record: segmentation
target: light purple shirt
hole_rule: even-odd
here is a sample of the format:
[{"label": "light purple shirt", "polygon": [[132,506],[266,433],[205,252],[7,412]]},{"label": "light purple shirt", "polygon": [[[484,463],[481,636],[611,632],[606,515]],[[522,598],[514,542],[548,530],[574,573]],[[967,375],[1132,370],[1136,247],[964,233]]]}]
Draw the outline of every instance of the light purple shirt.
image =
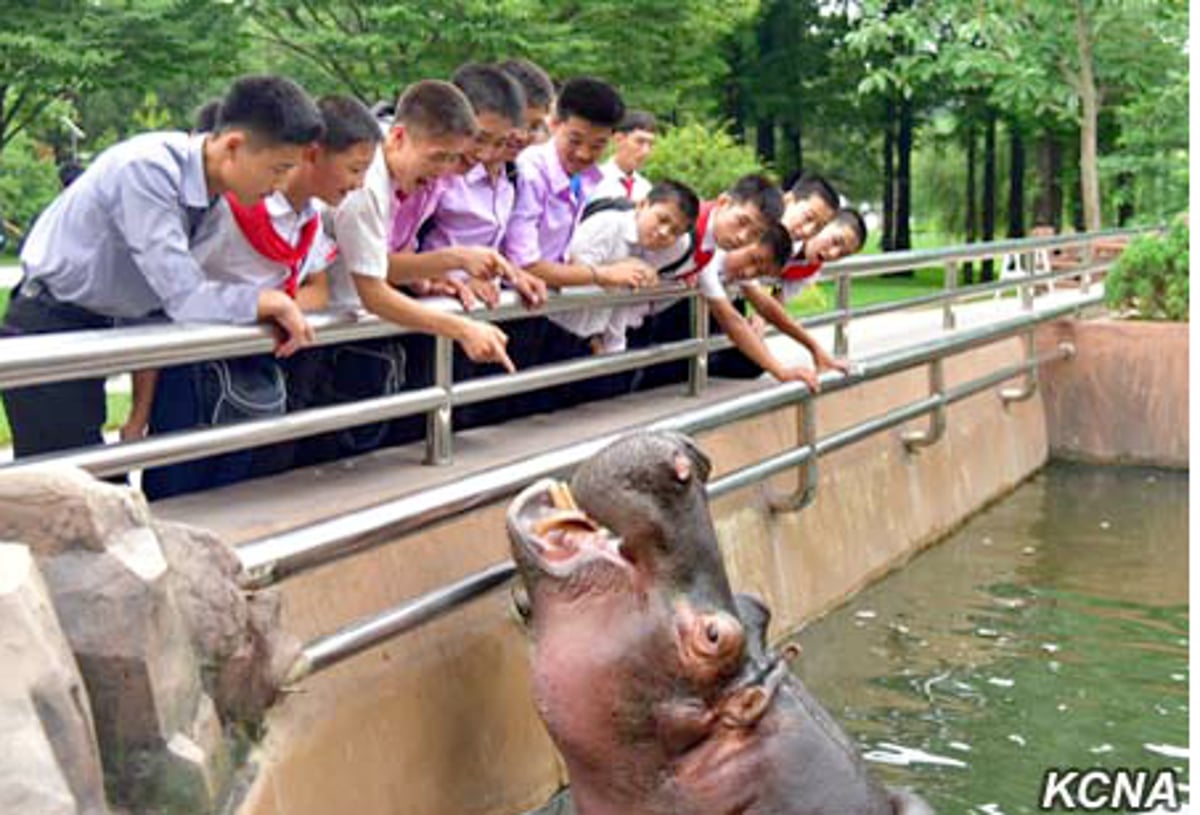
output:
[{"label": "light purple shirt", "polygon": [[529,147],[517,158],[518,173],[516,199],[505,237],[504,253],[516,266],[525,267],[537,261],[563,262],[584,205],[601,179],[601,172],[594,165],[578,175],[575,186],[559,160],[554,140]]},{"label": "light purple shirt", "polygon": [[438,205],[440,199],[449,186],[451,178],[440,177],[421,186],[411,194],[405,195],[398,190],[394,192],[393,216],[389,239],[389,251],[394,252],[415,251],[417,234],[421,226],[433,213]]},{"label": "light purple shirt", "polygon": [[421,242],[421,251],[430,251],[452,246],[473,246],[497,249],[501,247],[515,200],[516,190],[503,169],[494,180],[482,164],[477,164],[464,175],[454,177],[449,180],[433,214],[434,226]]}]

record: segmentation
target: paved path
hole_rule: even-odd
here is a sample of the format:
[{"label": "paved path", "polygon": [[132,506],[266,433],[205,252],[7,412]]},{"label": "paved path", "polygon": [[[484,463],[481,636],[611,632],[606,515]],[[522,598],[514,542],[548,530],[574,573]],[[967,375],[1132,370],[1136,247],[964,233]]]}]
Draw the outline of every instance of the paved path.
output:
[{"label": "paved path", "polygon": [[0,288],[11,289],[16,285],[20,278],[20,267],[15,264],[11,264],[7,262],[0,262]]}]

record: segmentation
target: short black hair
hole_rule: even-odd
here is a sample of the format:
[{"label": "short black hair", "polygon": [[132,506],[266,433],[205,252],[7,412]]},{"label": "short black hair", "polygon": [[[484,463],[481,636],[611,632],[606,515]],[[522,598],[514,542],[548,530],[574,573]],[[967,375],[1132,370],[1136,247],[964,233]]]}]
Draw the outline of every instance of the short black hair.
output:
[{"label": "short black hair", "polygon": [[740,177],[727,192],[733,202],[752,205],[757,208],[767,223],[775,223],[781,219],[784,209],[783,196],[779,189],[765,176],[756,173]]},{"label": "short black hair", "polygon": [[487,113],[499,115],[517,127],[524,125],[525,94],[517,80],[497,67],[480,63],[468,63],[458,67],[451,80],[465,95],[471,104],[476,115]]},{"label": "short black hair", "polygon": [[214,131],[218,133],[232,129],[244,129],[269,144],[306,145],[319,140],[323,129],[322,117],[315,103],[300,85],[285,77],[273,75],[244,76],[235,81],[221,102]]},{"label": "short black hair", "polygon": [[343,95],[327,95],[318,100],[318,106],[324,122],[324,132],[319,142],[325,148],[336,153],[345,151],[361,143],[377,144],[382,141],[383,133],[377,120],[363,103],[355,98]]},{"label": "short black hair", "polygon": [[438,138],[452,136],[471,136],[475,134],[477,126],[470,102],[456,86],[448,82],[436,80],[423,80],[412,84],[401,94],[396,104],[395,121],[423,136]]},{"label": "short black hair", "polygon": [[513,77],[521,86],[525,94],[526,105],[531,106],[549,108],[555,94],[555,87],[548,74],[537,64],[527,59],[515,58],[499,63],[498,67],[507,74]]},{"label": "short black hair", "polygon": [[612,128],[620,123],[625,113],[625,105],[619,93],[608,83],[592,77],[583,76],[570,79],[563,86],[558,96],[555,110],[557,121],[564,122],[572,117],[578,117],[593,125]]},{"label": "short black hair", "polygon": [[215,130],[220,112],[222,101],[220,98],[213,98],[196,109],[194,116],[194,132],[199,133],[208,133]]},{"label": "short black hair", "polygon": [[661,203],[668,203],[676,205],[684,216],[688,224],[689,229],[693,227],[698,216],[700,204],[697,194],[688,186],[680,182],[670,179],[664,179],[655,183],[647,195],[645,200],[650,204]]},{"label": "short black hair", "polygon": [[840,202],[838,194],[832,185],[825,179],[818,175],[805,174],[798,177],[790,187],[789,192],[796,201],[800,201],[810,197],[817,197],[826,204],[833,211],[837,210]]},{"label": "short black hair", "polygon": [[641,130],[653,133],[657,133],[657,122],[655,117],[648,111],[632,109],[627,111],[625,115],[615,129],[619,133],[630,133],[637,130]]},{"label": "short black hair", "polygon": [[859,212],[852,208],[840,208],[835,214],[829,225],[840,224],[850,227],[856,233],[858,238],[859,244],[857,251],[862,249],[866,242],[868,231],[865,221]]},{"label": "short black hair", "polygon": [[787,264],[793,253],[793,241],[787,229],[777,220],[773,220],[759,239],[758,244],[769,247],[773,260],[776,269],[781,269]]}]

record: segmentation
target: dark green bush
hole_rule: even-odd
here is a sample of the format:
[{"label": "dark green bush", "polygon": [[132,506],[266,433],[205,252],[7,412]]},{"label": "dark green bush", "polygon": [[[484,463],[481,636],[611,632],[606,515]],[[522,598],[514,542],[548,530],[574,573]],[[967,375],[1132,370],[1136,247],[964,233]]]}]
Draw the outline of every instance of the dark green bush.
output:
[{"label": "dark green bush", "polygon": [[1146,235],[1132,241],[1118,259],[1105,281],[1107,303],[1111,309],[1127,312],[1140,319],[1188,322],[1189,290],[1189,230],[1186,220],[1179,219],[1165,235]]},{"label": "dark green bush", "polygon": [[702,199],[714,198],[729,187],[742,175],[765,172],[752,148],[738,142],[721,126],[702,123],[690,123],[669,129],[660,136],[643,171],[650,180],[670,178],[690,185]]}]

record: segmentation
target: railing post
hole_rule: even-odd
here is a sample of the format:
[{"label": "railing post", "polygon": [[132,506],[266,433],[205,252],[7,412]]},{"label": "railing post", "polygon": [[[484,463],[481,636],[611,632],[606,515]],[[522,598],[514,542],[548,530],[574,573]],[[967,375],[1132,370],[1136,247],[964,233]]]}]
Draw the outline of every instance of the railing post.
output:
[{"label": "railing post", "polygon": [[954,330],[956,326],[956,319],[953,307],[954,302],[951,296],[958,287],[958,266],[956,262],[945,262],[944,271],[944,289],[947,295],[947,299],[943,305],[943,330],[948,331]]},{"label": "railing post", "polygon": [[1080,276],[1080,293],[1084,295],[1088,294],[1092,283],[1092,275],[1089,269],[1093,262],[1094,258],[1094,251],[1092,242],[1090,241],[1083,246],[1081,258],[1082,265],[1085,270]]},{"label": "railing post", "polygon": [[[946,426],[946,406],[944,401],[936,406],[931,415],[928,429],[909,431],[901,435],[901,440],[908,452],[913,452],[920,448],[933,445],[943,437]],[[945,387],[943,359],[939,358],[932,361],[929,366],[929,389],[931,395],[941,397],[945,396]]]},{"label": "railing post", "polygon": [[771,510],[776,513],[797,512],[808,506],[814,500],[819,478],[816,427],[815,397],[809,393],[800,403],[799,448],[811,448],[811,453],[805,463],[798,471],[799,481],[796,490],[789,495],[781,496],[768,494],[768,504]]},{"label": "railing post", "polygon": [[1039,371],[1035,335],[1034,331],[1028,331],[1022,334],[1022,341],[1027,368],[1020,386],[1001,389],[999,393],[1002,403],[1006,406],[1012,403],[1028,400],[1036,393],[1039,380]]},{"label": "railing post", "polygon": [[847,327],[849,320],[848,313],[850,306],[850,275],[843,274],[837,278],[836,289],[836,305],[839,315],[834,334],[834,357],[847,357],[849,352]]},{"label": "railing post", "polygon": [[452,417],[451,392],[453,385],[453,341],[446,337],[437,334],[434,339],[434,384],[443,390],[444,397],[443,402],[426,414],[426,448],[425,463],[429,465],[447,465],[452,463]]},{"label": "railing post", "polygon": [[698,352],[689,359],[688,396],[700,396],[705,390],[708,382],[709,324],[709,312],[706,299],[703,294],[696,292],[691,297],[689,307],[691,323],[691,337],[704,341]]}]

